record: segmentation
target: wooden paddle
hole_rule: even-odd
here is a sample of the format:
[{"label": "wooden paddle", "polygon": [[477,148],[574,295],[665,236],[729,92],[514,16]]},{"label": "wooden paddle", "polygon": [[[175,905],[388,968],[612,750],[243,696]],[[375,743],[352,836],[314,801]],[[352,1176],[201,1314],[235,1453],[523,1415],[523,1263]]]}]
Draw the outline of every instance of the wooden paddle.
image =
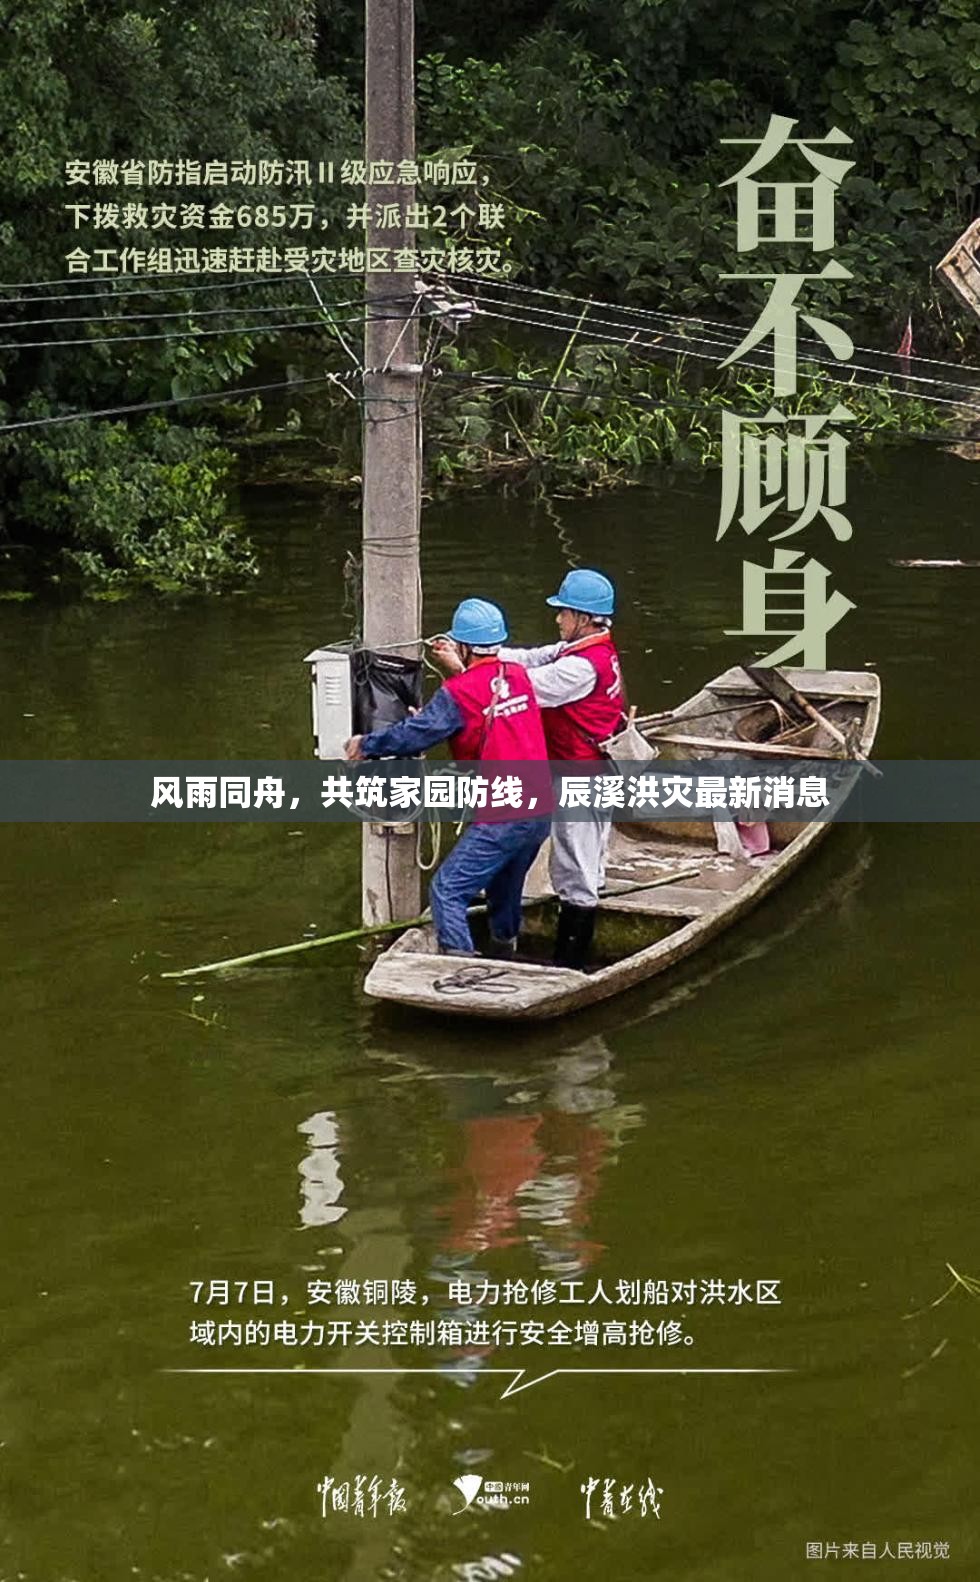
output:
[{"label": "wooden paddle", "polygon": [[843,748],[845,755],[859,761],[877,778],[882,778],[882,773],[848,738],[838,727],[815,708],[805,696],[792,687],[783,675],[775,668],[747,665],[741,665],[742,670],[757,687],[782,706],[801,723],[807,720],[820,724],[834,740]]}]

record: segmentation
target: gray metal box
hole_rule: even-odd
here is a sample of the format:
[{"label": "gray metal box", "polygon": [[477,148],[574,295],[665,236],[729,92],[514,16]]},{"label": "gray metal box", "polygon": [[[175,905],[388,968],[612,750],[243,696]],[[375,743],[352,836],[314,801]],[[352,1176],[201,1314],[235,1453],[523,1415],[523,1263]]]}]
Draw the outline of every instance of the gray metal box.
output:
[{"label": "gray metal box", "polygon": [[337,760],[344,758],[344,744],[353,734],[352,715],[351,648],[339,645],[315,649],[303,661],[311,666],[314,752],[319,759]]}]

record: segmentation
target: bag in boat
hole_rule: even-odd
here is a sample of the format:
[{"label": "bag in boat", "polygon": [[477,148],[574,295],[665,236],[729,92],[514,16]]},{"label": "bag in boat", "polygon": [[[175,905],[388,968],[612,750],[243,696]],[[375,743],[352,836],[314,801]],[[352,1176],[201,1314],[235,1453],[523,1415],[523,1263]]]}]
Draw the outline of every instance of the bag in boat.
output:
[{"label": "bag in boat", "polygon": [[638,766],[649,762],[659,755],[659,749],[648,741],[635,726],[636,707],[632,707],[627,723],[623,729],[599,744],[601,749],[621,773],[628,773],[635,770]]}]

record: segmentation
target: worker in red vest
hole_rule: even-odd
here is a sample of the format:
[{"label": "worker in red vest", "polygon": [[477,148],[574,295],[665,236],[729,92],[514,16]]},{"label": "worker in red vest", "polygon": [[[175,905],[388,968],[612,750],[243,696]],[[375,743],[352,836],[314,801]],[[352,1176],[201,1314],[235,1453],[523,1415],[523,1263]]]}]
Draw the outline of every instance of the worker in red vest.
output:
[{"label": "worker in red vest", "polygon": [[[601,744],[620,729],[626,720],[626,698],[619,657],[610,632],[616,603],[613,582],[595,569],[571,570],[547,603],[556,609],[560,642],[531,649],[504,648],[500,656],[526,666],[540,704],[550,760],[594,762],[605,757]],[[577,819],[556,819],[552,828],[550,877],[560,904],[554,963],[581,971],[590,952],[611,829],[609,813],[582,809]]]},{"label": "worker in red vest", "polygon": [[[447,740],[454,760],[543,765],[545,781],[548,755],[540,712],[528,674],[521,664],[498,656],[508,635],[504,615],[496,605],[478,598],[467,598],[457,607],[450,630],[444,666],[454,671],[421,711],[408,719],[381,730],[350,739],[345,749],[348,760],[414,756]],[[499,810],[480,810],[438,870],[429,891],[439,950],[452,955],[476,955],[466,910],[482,890],[486,892],[493,955],[514,955],[521,922],[521,901],[525,877],[549,829],[548,816],[529,819],[508,817]]]}]

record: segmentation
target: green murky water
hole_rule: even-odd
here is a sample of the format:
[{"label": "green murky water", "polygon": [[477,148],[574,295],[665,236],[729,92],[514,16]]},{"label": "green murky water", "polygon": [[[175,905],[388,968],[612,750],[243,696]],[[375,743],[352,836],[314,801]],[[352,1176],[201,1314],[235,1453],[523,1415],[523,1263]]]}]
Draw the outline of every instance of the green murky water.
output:
[{"label": "green murky water", "polygon": [[[980,1305],[960,1289],[935,1308],[952,1266],[977,1275],[977,827],[842,827],[785,890],[681,973],[583,1017],[527,1035],[404,1019],[364,1000],[356,947],[189,988],[159,982],[160,969],[348,926],[359,913],[356,830],[248,826],[1,827],[4,1083],[0,1578],[5,1582],[199,1582],[237,1575],[276,1582],[589,1577],[778,1582],[845,1566],[844,1544],[889,1546],[906,1575],[977,1575],[975,1503]],[[340,569],[358,517],[332,501],[263,492],[252,503],[268,569],[258,592],[211,602],[0,606],[1,725],[5,757],[304,757],[310,744],[303,653],[347,631]],[[543,510],[492,499],[430,510],[424,531],[428,630],[468,591],[501,598],[522,638],[548,629],[541,601],[570,559],[607,568],[622,589],[621,638],[633,695],[652,708],[675,702],[738,657],[739,559],[755,545],[713,541],[719,480],[679,478],[657,489]],[[261,1344],[249,1352],[190,1345],[190,1319],[294,1321],[377,1316],[362,1307],[309,1305],[309,1280],[410,1279],[433,1299],[417,1318],[461,1312],[448,1281],[573,1280],[614,1293],[617,1279],[780,1280],[781,1306],[682,1304],[652,1315],[679,1318],[694,1344],[643,1351],[525,1348],[529,1366],[776,1368],[786,1373],[557,1377],[501,1402],[501,1368],[516,1354],[349,1350],[347,1365],[441,1364],[433,1374],[199,1376],[161,1371],[209,1364],[318,1365],[331,1356]],[[855,541],[822,554],[858,607],[830,649],[835,664],[878,667],[884,686],[883,756],[974,756],[978,718],[980,573],[897,571],[889,556],[975,556],[980,471],[925,448],[880,461],[851,486]],[[396,1517],[322,1511],[317,1482],[359,1475],[402,1483],[410,1509]],[[190,1281],[274,1279],[277,1308],[192,1308]],[[529,1506],[461,1514],[453,1480],[465,1472],[530,1485]],[[602,1479],[661,1486],[660,1515],[600,1514]],[[549,1322],[624,1318],[600,1302],[517,1313]],[[951,1559],[897,1559],[899,1543],[945,1543]],[[812,1542],[838,1544],[839,1560],[807,1560]],[[588,1525],[580,1485],[600,1479]]]}]

